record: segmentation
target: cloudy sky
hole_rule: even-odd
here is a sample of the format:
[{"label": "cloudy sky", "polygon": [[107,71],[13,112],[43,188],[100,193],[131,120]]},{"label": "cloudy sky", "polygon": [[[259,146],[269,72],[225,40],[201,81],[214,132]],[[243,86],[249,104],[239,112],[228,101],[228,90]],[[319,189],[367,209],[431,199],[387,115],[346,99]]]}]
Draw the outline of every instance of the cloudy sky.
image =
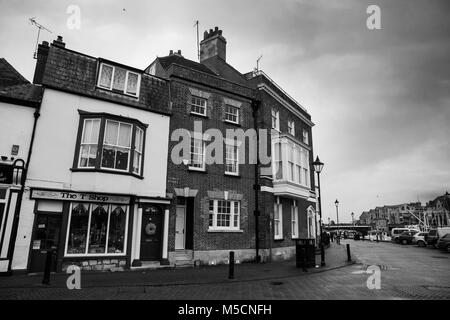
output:
[{"label": "cloudy sky", "polygon": [[[167,55],[170,49],[181,50],[185,58],[196,59],[196,34],[193,22],[200,20],[200,32],[218,25],[227,39],[227,61],[243,73],[256,67],[256,59],[263,54],[259,67],[308,109],[316,125],[313,130],[314,150],[326,164],[321,177],[324,219],[335,217],[334,199],[340,200],[340,221],[350,221],[352,211],[357,217],[363,211],[377,206],[415,201],[427,201],[450,189],[450,1],[424,0],[369,1],[353,0],[327,1],[299,0],[269,1],[263,0],[193,1],[105,1],[58,0],[10,1],[0,0],[0,57],[4,57],[26,77],[32,79],[35,62],[32,58],[38,31],[27,20],[32,17],[52,31],[41,33],[41,40],[53,41],[58,34],[63,36],[68,48],[95,56],[107,58],[143,69],[157,56]],[[378,5],[381,10],[381,30],[369,30],[366,26],[368,5]],[[67,26],[69,5],[78,5],[81,11],[81,29],[70,30]]]}]

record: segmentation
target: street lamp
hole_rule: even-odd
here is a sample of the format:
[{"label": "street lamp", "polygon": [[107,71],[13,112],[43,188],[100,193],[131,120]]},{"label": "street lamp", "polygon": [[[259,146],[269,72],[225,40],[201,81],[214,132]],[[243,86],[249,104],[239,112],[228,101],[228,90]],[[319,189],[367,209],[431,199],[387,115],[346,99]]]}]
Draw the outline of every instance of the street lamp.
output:
[{"label": "street lamp", "polygon": [[324,163],[320,161],[319,157],[317,156],[315,161],[313,163],[314,169],[316,173],[317,171],[318,183],[318,188],[319,194],[318,198],[319,206],[319,214],[320,222],[319,220],[320,230],[320,238],[321,258],[321,266],[325,266],[325,257],[323,240],[322,219],[322,214],[321,197],[320,176],[320,174],[323,168],[324,164]]},{"label": "street lamp", "polygon": [[352,219],[352,225],[354,225],[354,212],[351,213]]},{"label": "street lamp", "polygon": [[[336,199],[335,203],[336,209],[337,219],[338,235],[339,236],[340,236],[339,225],[338,210],[339,201]],[[339,243],[340,245],[340,242]]]}]

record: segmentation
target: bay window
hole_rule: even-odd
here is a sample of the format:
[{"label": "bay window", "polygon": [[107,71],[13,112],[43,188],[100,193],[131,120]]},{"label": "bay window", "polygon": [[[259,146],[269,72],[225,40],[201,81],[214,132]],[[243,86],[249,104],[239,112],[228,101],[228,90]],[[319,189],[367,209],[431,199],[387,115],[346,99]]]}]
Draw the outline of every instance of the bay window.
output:
[{"label": "bay window", "polygon": [[240,201],[216,200],[209,200],[209,230],[239,230],[240,226]]},{"label": "bay window", "polygon": [[282,205],[278,196],[277,199],[276,203],[274,203],[274,224],[273,222],[274,228],[274,240],[283,239],[283,224]]},{"label": "bay window", "polygon": [[105,255],[124,255],[126,250],[128,211],[128,206],[120,205],[100,203],[71,203],[68,224],[68,229],[65,253],[66,256]]},{"label": "bay window", "polygon": [[[290,142],[284,143],[280,142],[276,142],[273,144],[274,150],[274,161],[273,159],[274,180],[286,180],[306,187],[310,187],[309,151],[296,143]],[[283,178],[283,169],[287,176]]]},{"label": "bay window", "polygon": [[136,97],[138,96],[139,87],[141,76],[139,73],[128,70],[124,68],[104,63],[101,63],[99,73],[98,81],[97,83],[98,87]]},{"label": "bay window", "polygon": [[81,116],[80,123],[79,135],[73,169],[78,170],[92,169],[90,170],[122,173],[126,173],[142,177],[142,173],[145,136],[145,125],[136,120],[124,118],[112,115],[100,114],[93,114],[80,112]]}]

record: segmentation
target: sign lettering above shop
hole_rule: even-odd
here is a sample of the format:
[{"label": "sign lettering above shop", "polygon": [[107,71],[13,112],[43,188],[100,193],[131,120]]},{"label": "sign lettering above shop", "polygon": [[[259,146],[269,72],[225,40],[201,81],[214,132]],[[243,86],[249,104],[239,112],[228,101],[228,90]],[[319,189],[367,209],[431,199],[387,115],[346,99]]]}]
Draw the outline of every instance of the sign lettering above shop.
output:
[{"label": "sign lettering above shop", "polygon": [[90,193],[85,193],[65,191],[38,190],[34,189],[33,188],[31,195],[31,199],[38,199],[59,200],[72,201],[95,202],[106,203],[129,204],[131,198],[123,196],[109,195]]}]

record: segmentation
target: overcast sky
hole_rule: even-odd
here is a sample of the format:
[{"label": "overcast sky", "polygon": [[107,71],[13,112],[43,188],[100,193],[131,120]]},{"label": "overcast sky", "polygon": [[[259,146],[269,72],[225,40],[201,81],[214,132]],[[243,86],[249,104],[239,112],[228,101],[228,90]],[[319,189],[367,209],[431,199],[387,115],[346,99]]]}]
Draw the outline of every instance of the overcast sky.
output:
[{"label": "overcast sky", "polygon": [[[143,69],[158,56],[166,56],[171,49],[180,49],[186,58],[196,60],[196,35],[194,24],[199,19],[201,38],[204,30],[219,26],[227,40],[227,62],[243,73],[256,67],[256,59],[263,54],[259,67],[306,108],[316,124],[313,129],[314,151],[325,164],[321,177],[324,220],[336,218],[335,199],[340,201],[339,214],[341,222],[351,220],[350,213],[358,217],[362,211],[378,206],[415,201],[428,201],[450,189],[450,0],[363,1],[359,0],[319,1],[315,0],[253,1],[234,0],[222,1],[122,1],[0,0],[0,57],[4,57],[28,79],[32,79],[35,62],[32,58],[38,30],[27,21],[32,17],[51,30],[52,34],[42,32],[40,40],[52,41],[58,34],[63,36],[68,48],[95,56],[110,59]],[[381,8],[381,30],[367,30],[367,5],[376,4]],[[81,29],[67,29],[67,7],[73,4],[81,8]]]}]

